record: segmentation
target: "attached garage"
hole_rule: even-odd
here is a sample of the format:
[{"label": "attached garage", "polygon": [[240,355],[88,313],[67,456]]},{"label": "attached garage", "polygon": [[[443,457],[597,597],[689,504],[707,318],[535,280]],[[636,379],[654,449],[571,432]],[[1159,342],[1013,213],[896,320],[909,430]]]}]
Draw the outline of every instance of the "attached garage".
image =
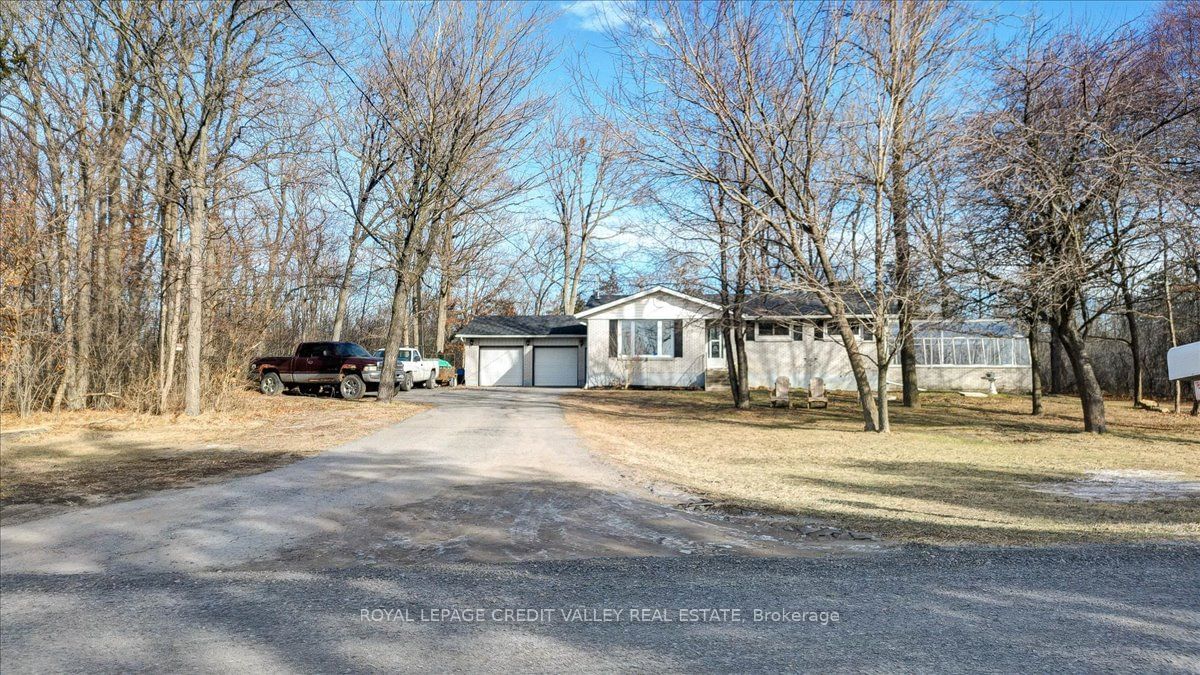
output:
[{"label": "attached garage", "polygon": [[523,347],[480,347],[479,352],[479,386],[521,386],[523,382]]},{"label": "attached garage", "polygon": [[578,387],[579,351],[578,347],[568,346],[534,346],[533,351],[533,385],[548,387]]},{"label": "attached garage", "polygon": [[570,315],[544,315],[540,316],[494,316],[478,317],[462,328],[454,338],[465,345],[464,354],[465,383],[472,386],[495,387],[503,386],[578,387],[585,381],[586,347],[586,326]]}]

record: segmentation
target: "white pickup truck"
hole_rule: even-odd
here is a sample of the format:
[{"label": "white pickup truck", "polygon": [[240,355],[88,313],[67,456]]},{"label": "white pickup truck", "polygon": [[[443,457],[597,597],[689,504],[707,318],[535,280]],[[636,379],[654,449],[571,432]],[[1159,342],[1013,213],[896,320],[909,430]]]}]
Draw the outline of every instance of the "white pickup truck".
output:
[{"label": "white pickup truck", "polygon": [[[434,389],[437,385],[437,377],[439,366],[439,360],[424,360],[418,348],[401,347],[397,354],[397,388],[402,391],[408,391],[416,384],[421,384],[427,389]],[[379,349],[374,352],[374,356],[382,359],[385,355],[385,349]]]}]

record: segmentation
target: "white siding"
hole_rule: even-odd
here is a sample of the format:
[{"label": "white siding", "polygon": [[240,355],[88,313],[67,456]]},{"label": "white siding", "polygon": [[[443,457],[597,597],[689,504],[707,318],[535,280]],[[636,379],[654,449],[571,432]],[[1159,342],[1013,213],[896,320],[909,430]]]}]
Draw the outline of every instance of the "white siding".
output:
[{"label": "white siding", "polygon": [[[706,364],[706,319],[715,315],[713,309],[663,293],[655,293],[616,306],[587,318],[588,334],[586,387],[632,386],[665,387],[703,387]],[[683,320],[683,357],[609,357],[609,321],[623,319]]]},{"label": "white siding", "polygon": [[[846,352],[839,339],[813,340],[812,326],[807,326],[802,341],[779,338],[761,338],[746,343],[749,368],[749,384],[753,387],[772,387],[777,376],[787,376],[794,387],[807,388],[810,378],[822,377],[828,389],[850,391],[855,389],[856,385]],[[997,389],[1008,392],[1028,392],[1032,385],[1030,368],[1026,366],[1005,367],[993,366],[918,366],[918,383],[921,388],[932,390],[964,390],[987,391],[988,383],[982,378],[990,371],[997,377]],[[860,349],[866,358],[866,364],[873,388],[875,383],[874,343],[862,343]],[[893,389],[898,389],[902,378],[897,355],[890,364],[888,377]]]}]

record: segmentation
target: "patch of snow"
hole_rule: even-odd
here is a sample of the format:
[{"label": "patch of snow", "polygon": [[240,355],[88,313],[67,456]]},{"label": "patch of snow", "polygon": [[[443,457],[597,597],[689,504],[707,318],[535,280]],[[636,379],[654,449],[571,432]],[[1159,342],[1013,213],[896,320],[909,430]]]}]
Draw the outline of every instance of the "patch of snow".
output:
[{"label": "patch of snow", "polygon": [[1158,500],[1200,498],[1200,482],[1186,480],[1183,473],[1139,470],[1109,470],[1090,472],[1083,478],[1067,482],[1033,484],[1029,486],[1035,491],[1072,497],[1092,501],[1124,503]]}]

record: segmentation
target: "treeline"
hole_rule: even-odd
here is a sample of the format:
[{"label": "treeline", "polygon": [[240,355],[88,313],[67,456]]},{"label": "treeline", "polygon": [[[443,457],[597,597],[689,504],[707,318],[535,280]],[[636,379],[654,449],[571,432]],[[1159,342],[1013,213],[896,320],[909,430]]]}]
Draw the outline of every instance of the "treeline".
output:
[{"label": "treeline", "polygon": [[509,3],[408,3],[373,7],[269,0],[133,1],[0,3],[0,235],[3,247],[3,369],[0,408],[22,412],[109,406],[192,414],[223,405],[253,355],[289,350],[300,339],[352,339],[393,354],[405,342],[441,353],[456,325],[478,313],[573,311],[590,292],[655,282],[694,287],[720,295],[734,405],[747,406],[744,300],[761,289],[814,293],[843,335],[864,311],[874,316],[868,341],[844,340],[867,429],[888,430],[887,373],[894,362],[902,366],[903,405],[920,405],[913,337],[916,322],[931,317],[1001,316],[1024,323],[1047,389],[1078,392],[1089,431],[1105,430],[1103,394],[1179,396],[1162,376],[1162,353],[1168,345],[1200,339],[1200,55],[1200,3],[1168,1],[1136,25],[1102,33],[1030,17],[1017,27],[969,2],[627,3],[609,26],[614,73],[602,78],[576,67],[573,96],[547,87],[555,60],[550,5]]},{"label": "treeline", "polygon": [[532,184],[513,170],[528,154],[547,97],[531,89],[550,59],[544,11],[515,4],[417,4],[383,7],[367,27],[350,24],[343,5],[278,1],[5,2],[1,5],[0,192],[4,277],[4,380],[0,406],[20,412],[118,406],[140,410],[194,414],[219,405],[243,381],[250,356],[290,349],[298,339],[357,339],[395,352],[401,343],[417,342],[436,352],[445,348],[451,321],[478,310],[513,308],[513,269],[503,266],[496,246],[506,238],[504,211]]}]

